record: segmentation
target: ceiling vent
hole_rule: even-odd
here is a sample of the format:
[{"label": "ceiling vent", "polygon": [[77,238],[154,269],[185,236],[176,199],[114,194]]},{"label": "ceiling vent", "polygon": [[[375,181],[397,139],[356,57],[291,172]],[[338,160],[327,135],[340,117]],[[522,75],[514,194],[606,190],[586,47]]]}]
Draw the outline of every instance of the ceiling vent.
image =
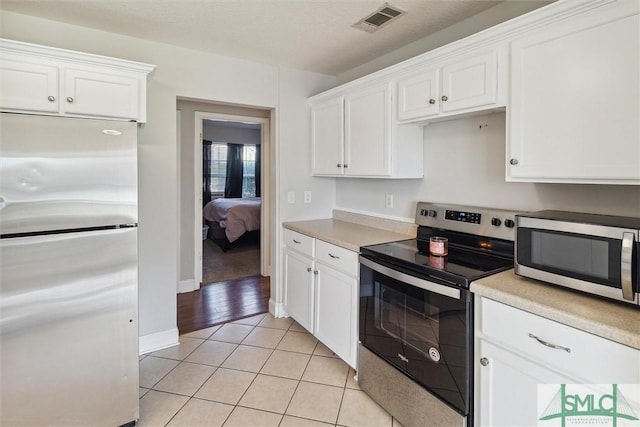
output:
[{"label": "ceiling vent", "polygon": [[353,27],[367,32],[372,33],[384,26],[395,20],[407,12],[387,3],[386,2],[383,6],[373,13],[354,24]]}]

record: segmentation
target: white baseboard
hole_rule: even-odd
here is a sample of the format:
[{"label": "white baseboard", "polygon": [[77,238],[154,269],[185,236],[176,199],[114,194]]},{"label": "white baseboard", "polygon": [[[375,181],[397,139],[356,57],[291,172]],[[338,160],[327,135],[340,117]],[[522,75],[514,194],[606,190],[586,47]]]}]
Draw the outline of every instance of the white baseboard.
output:
[{"label": "white baseboard", "polygon": [[177,328],[174,328],[167,330],[145,335],[139,337],[139,353],[140,355],[149,353],[155,351],[174,346],[179,344],[179,332]]},{"label": "white baseboard", "polygon": [[282,303],[276,303],[273,299],[269,299],[269,311],[273,316],[277,318],[282,317],[289,317],[289,315],[285,312],[284,307]]},{"label": "white baseboard", "polygon": [[196,290],[195,281],[194,279],[188,279],[186,280],[181,280],[178,284],[178,293],[183,293],[190,292]]}]

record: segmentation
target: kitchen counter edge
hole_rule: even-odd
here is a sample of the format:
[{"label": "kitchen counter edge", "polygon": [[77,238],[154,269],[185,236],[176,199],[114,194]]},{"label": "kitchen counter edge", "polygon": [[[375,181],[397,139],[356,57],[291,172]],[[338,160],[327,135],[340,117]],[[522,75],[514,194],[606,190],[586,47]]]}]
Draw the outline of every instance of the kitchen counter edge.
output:
[{"label": "kitchen counter edge", "polygon": [[517,276],[513,269],[501,273],[486,277],[472,283],[470,288],[473,293],[566,325],[610,340],[640,350],[640,310],[634,306],[610,301],[568,289],[535,280]]},{"label": "kitchen counter edge", "polygon": [[359,253],[362,246],[377,244],[414,238],[415,236],[372,227],[335,219],[320,219],[314,220],[284,222],[283,227],[300,233],[344,248]]}]

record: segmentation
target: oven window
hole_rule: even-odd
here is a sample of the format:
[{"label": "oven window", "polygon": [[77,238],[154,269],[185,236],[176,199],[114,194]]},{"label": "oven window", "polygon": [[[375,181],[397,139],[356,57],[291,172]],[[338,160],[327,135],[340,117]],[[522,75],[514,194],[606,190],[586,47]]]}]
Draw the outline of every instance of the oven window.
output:
[{"label": "oven window", "polygon": [[547,232],[531,231],[531,259],[534,264],[543,265],[575,273],[584,274],[606,280],[609,276],[609,245],[608,241],[560,234],[552,234]]},{"label": "oven window", "polygon": [[380,329],[426,356],[428,356],[429,348],[438,346],[439,338],[439,308],[422,299],[418,299],[413,296],[388,287],[379,282],[375,282],[375,293],[378,297],[376,298],[375,319]]}]

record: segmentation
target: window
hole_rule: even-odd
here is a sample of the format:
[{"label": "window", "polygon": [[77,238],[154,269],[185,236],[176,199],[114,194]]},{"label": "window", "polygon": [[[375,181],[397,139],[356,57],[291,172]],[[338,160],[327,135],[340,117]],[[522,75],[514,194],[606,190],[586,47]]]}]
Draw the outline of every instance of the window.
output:
[{"label": "window", "polygon": [[[227,143],[211,143],[211,157],[210,190],[212,194],[217,193],[224,193],[226,180],[227,158]],[[256,193],[255,167],[257,146],[248,144],[243,146],[243,181],[242,198],[255,197]]]},{"label": "window", "polygon": [[256,157],[256,145],[244,145],[243,150],[243,179],[242,198],[255,197],[256,193],[255,167]]}]

